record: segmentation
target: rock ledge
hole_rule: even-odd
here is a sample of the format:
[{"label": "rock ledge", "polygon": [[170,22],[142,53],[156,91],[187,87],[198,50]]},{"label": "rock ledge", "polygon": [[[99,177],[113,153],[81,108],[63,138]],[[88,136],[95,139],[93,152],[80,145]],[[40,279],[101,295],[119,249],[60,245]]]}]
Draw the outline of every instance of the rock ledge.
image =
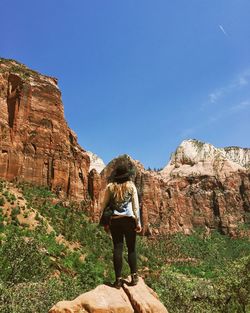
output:
[{"label": "rock ledge", "polygon": [[49,313],[106,313],[110,312],[115,313],[168,313],[167,309],[164,306],[159,300],[157,294],[145,284],[141,277],[137,286],[129,286],[129,283],[125,282],[124,286],[119,290],[106,285],[100,285],[93,290],[81,295],[72,301],[60,301],[50,309]]}]

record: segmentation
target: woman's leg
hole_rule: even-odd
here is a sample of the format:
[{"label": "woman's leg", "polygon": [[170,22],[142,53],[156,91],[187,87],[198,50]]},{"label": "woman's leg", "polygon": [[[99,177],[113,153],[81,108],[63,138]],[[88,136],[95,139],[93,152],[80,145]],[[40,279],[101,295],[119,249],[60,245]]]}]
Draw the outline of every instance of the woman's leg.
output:
[{"label": "woman's leg", "polygon": [[136,225],[135,224],[135,220],[132,218],[126,218],[126,224],[124,228],[124,232],[127,246],[128,250],[128,261],[131,273],[132,274],[137,272],[137,265],[136,246],[136,234],[135,229]]},{"label": "woman's leg", "polygon": [[114,250],[113,251],[113,261],[116,279],[120,278],[121,277],[122,267],[122,263],[123,243],[123,233],[122,228],[118,219],[117,220],[113,219],[111,222],[110,229],[112,237]]}]

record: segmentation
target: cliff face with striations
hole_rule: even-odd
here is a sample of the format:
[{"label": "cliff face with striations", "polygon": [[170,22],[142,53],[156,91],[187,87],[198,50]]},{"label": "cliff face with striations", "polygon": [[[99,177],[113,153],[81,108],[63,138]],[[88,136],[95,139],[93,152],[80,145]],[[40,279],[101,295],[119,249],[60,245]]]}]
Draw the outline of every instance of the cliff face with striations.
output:
[{"label": "cliff face with striations", "polygon": [[202,227],[206,226],[209,229],[218,229],[225,233],[234,235],[238,230],[239,226],[245,224],[250,224],[250,175],[248,166],[250,149],[243,149],[238,147],[219,149],[210,144],[195,140],[187,140],[182,142],[173,155],[167,165],[159,174],[168,187],[169,198],[169,206],[173,208],[175,213],[175,219],[174,224],[185,232],[191,230],[197,226]]},{"label": "cliff face with striations", "polygon": [[[136,169],[136,174],[134,178],[139,194],[142,213],[143,229],[144,233],[151,233],[152,234],[182,232],[188,234],[192,232],[194,228],[199,227],[206,228],[208,232],[212,229],[217,229],[227,234],[236,235],[240,226],[246,224],[250,225],[250,175],[249,170],[239,163],[234,162],[222,149],[218,149],[211,145],[195,140],[189,140],[183,142],[172,156],[170,161],[166,167],[160,172],[146,171],[140,163],[131,159],[129,156],[122,156],[110,162],[101,174],[102,179],[101,190],[105,187],[107,180],[117,163],[126,162],[132,163]],[[103,196],[102,190],[98,195],[100,203]]]},{"label": "cliff face with striations", "polygon": [[7,180],[26,181],[40,185],[46,185],[64,196],[80,199],[84,198],[88,187],[88,173],[90,161],[86,152],[78,145],[76,136],[73,131],[69,129],[65,120],[60,91],[57,84],[57,80],[51,77],[42,75],[13,60],[0,59],[0,173],[0,177]]}]

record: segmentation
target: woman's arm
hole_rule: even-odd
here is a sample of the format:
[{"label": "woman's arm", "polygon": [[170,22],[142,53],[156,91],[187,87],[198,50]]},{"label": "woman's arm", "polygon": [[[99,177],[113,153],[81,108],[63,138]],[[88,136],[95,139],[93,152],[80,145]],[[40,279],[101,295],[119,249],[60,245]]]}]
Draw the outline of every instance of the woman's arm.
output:
[{"label": "woman's arm", "polygon": [[136,222],[136,228],[139,233],[141,230],[141,224],[140,213],[139,202],[137,189],[135,185],[133,183],[132,192],[132,206],[133,212],[135,216]]},{"label": "woman's arm", "polygon": [[104,196],[101,204],[101,212],[103,212],[103,211],[107,206],[109,204],[110,198],[110,194],[109,185],[108,185],[105,190]]},{"label": "woman's arm", "polygon": [[[109,185],[108,185],[105,190],[104,196],[101,204],[101,209],[102,215],[105,208],[106,208],[109,203],[110,199],[110,194]],[[109,232],[109,225],[107,224],[108,225],[104,225],[104,229],[108,234]]]}]

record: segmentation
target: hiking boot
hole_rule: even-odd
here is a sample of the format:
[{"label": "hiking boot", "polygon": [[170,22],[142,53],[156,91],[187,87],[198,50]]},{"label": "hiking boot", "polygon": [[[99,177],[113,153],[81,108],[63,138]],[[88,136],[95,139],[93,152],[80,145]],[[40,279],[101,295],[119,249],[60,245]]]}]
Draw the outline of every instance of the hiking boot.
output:
[{"label": "hiking boot", "polygon": [[132,275],[131,273],[131,283],[129,283],[133,286],[137,285],[138,281],[139,281],[139,277],[137,273],[133,273]]},{"label": "hiking boot", "polygon": [[117,288],[115,289],[120,289],[122,287],[123,283],[123,282],[122,278],[117,278],[115,282],[113,283],[113,287]]}]

